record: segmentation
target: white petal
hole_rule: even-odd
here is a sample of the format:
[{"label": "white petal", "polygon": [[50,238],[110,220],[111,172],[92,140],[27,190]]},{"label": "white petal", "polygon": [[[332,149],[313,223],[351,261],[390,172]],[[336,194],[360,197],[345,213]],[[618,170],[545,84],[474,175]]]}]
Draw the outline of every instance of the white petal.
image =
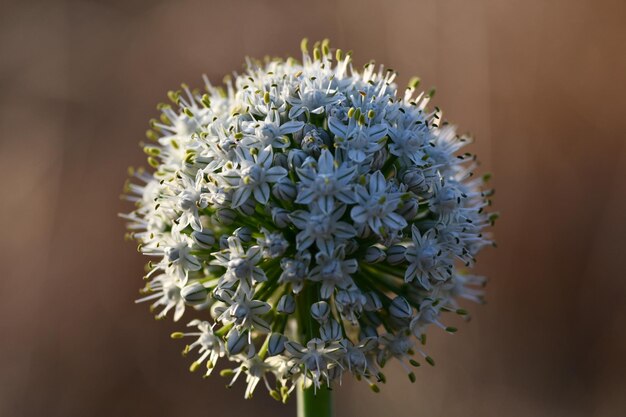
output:
[{"label": "white petal", "polygon": [[328,150],[324,149],[321,154],[319,158],[318,165],[318,172],[323,173],[332,173],[334,169],[334,159],[332,155]]},{"label": "white petal", "polygon": [[407,223],[405,219],[403,217],[396,213],[390,213],[383,219],[383,223],[388,227],[393,230],[400,230],[406,227]]},{"label": "white petal", "polygon": [[370,194],[374,194],[383,193],[386,188],[386,181],[383,175],[380,171],[376,171],[370,178],[369,185],[369,190]]},{"label": "white petal", "polygon": [[232,208],[236,208],[244,204],[249,198],[251,194],[251,190],[249,188],[245,187],[246,188],[241,188],[237,189],[233,195]]},{"label": "white petal", "polygon": [[290,121],[280,126],[280,130],[281,134],[288,134],[296,132],[303,128],[304,122],[298,121]]},{"label": "white petal", "polygon": [[345,125],[335,117],[330,117],[328,121],[328,126],[330,130],[334,135],[342,138],[346,138],[347,134],[348,126]]},{"label": "white petal", "polygon": [[271,167],[273,156],[273,154],[271,146],[269,146],[260,151],[257,159],[257,163],[267,169]]},{"label": "white petal", "polygon": [[276,166],[267,170],[265,174],[265,178],[268,182],[273,183],[277,182],[281,179],[287,176],[287,172],[285,168],[277,166]]},{"label": "white petal", "polygon": [[351,212],[351,216],[355,223],[365,223],[367,220],[367,213],[365,209],[361,206],[356,206],[352,208]]},{"label": "white petal", "polygon": [[325,213],[329,213],[332,212],[334,205],[334,200],[332,196],[322,196],[322,197],[318,199],[318,205],[321,210]]},{"label": "white petal", "polygon": [[384,125],[380,124],[372,126],[368,130],[368,134],[370,138],[370,140],[375,141],[377,141],[382,138],[387,134],[387,127]]},{"label": "white petal", "polygon": [[301,210],[297,210],[289,215],[289,217],[292,221],[294,225],[300,229],[305,229],[308,223],[307,216],[308,218],[309,213],[305,211]]},{"label": "white petal", "polygon": [[270,188],[268,184],[264,183],[254,189],[254,196],[257,201],[262,204],[266,204],[268,202],[270,194]]}]

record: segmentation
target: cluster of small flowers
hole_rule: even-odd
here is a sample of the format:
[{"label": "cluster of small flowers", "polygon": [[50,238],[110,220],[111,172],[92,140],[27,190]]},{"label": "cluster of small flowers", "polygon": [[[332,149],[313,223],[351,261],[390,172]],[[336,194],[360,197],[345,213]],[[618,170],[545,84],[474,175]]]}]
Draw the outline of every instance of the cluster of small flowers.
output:
[{"label": "cluster of small flowers", "polygon": [[454,127],[442,122],[440,109],[426,110],[431,94],[416,94],[418,79],[412,80],[402,99],[396,97],[395,72],[367,64],[361,72],[353,69],[350,56],[337,49],[332,55],[327,41],[316,43],[310,55],[304,40],[302,64],[294,60],[247,61],[247,71],[217,88],[206,81],[206,94],[187,88],[167,94],[174,105],[160,105],[160,120],[152,120],[145,149],[154,172],[133,171],[125,197],[136,203],[136,209],[127,215],[129,235],[139,242],[139,251],[156,259],[148,264],[143,301],[150,301],[160,319],[172,311],[175,321],[191,308],[205,315],[188,323],[192,330],[173,334],[173,338],[190,338],[184,352],[195,355],[191,370],[202,368],[208,376],[222,357],[237,365],[220,373],[232,376],[232,385],[243,373],[247,382],[246,397],[250,397],[261,380],[275,399],[285,401],[297,383],[329,386],[346,372],[366,380],[377,393],[385,377],[381,369],[389,359],[396,358],[414,382],[410,366],[419,366],[416,357],[423,356],[432,366],[433,360],[424,352],[425,330],[432,324],[451,333],[457,329],[441,323],[444,311],[467,315],[457,302],[461,298],[481,302],[484,279],[459,270],[473,265],[477,251],[493,242],[482,232],[495,218],[486,212],[491,192],[481,189],[486,179],[471,177],[477,161],[471,154],[458,152],[469,140],[456,134]]}]

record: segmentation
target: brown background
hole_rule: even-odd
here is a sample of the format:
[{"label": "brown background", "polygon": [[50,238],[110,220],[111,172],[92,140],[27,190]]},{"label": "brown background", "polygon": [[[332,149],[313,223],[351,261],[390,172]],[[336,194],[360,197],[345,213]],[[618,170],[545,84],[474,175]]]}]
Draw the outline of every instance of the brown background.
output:
[{"label": "brown background", "polygon": [[371,394],[365,385],[346,381],[337,398],[339,416],[626,416],[626,308],[624,261],[626,218],[626,1],[523,0],[391,1],[128,1],[0,1],[0,237],[0,416],[259,416],[294,415],[294,402],[283,408],[259,392],[254,401],[244,401],[242,385],[227,391],[219,375],[206,381],[187,372],[188,362],[180,358],[181,345],[167,338],[174,325],[152,320],[145,305],[134,305],[144,260],[123,238],[123,224],[115,215],[130,208],[118,199],[127,166],[141,164],[144,158],[137,144],[164,93],[184,81],[199,86],[202,72],[217,82],[228,72],[240,69],[243,56],[299,54],[299,39],[330,37],[336,47],[353,50],[359,64],[373,58],[398,70],[402,85],[414,74],[420,74],[426,87],[439,86],[435,100],[448,118],[477,136],[475,150],[495,177],[496,207],[503,215],[496,229],[500,249],[484,251],[477,269],[491,278],[487,307],[470,306],[475,318],[455,336],[433,333],[430,350],[438,361],[436,368],[421,368],[414,386],[398,371],[380,395]]}]

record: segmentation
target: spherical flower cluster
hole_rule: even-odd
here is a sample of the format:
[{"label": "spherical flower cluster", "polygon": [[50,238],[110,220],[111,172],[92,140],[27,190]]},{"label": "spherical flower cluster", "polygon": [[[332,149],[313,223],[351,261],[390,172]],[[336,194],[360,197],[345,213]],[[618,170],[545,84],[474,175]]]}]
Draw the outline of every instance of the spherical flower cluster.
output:
[{"label": "spherical flower cluster", "polygon": [[413,79],[402,98],[396,97],[395,72],[367,64],[361,72],[353,68],[350,55],[331,51],[327,41],[315,44],[311,56],[303,41],[303,59],[248,61],[246,72],[216,88],[205,79],[206,93],[184,87],[168,94],[172,105],[160,105],[161,119],[152,121],[144,149],[154,171],[135,170],[127,186],[126,196],[137,208],[125,216],[131,236],[139,242],[139,252],[151,257],[141,301],[150,301],[159,319],[171,314],[174,320],[195,311],[188,330],[171,335],[190,341],[183,352],[193,358],[191,369],[209,375],[220,362],[234,365],[220,371],[234,382],[243,377],[246,383],[245,397],[250,397],[260,381],[274,399],[286,401],[296,384],[329,386],[347,373],[368,382],[375,392],[386,378],[381,370],[392,358],[399,362],[413,382],[416,378],[410,367],[419,365],[419,356],[434,364],[424,349],[426,330],[432,325],[452,334],[456,329],[445,324],[444,313],[468,314],[457,304],[461,298],[481,302],[483,278],[466,273],[480,248],[493,243],[483,231],[495,218],[487,212],[489,191],[482,189],[485,179],[471,176],[477,163],[472,154],[459,152],[469,139],[457,135],[454,127],[442,121],[441,110],[426,108],[431,94],[415,94],[418,82]]}]

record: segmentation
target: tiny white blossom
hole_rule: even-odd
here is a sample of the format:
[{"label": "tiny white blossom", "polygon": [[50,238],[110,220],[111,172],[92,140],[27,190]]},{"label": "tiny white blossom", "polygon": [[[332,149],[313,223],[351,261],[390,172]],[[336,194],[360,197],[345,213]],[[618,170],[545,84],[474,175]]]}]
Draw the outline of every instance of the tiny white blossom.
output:
[{"label": "tiny white blossom", "polygon": [[221,296],[228,305],[217,319],[229,323],[233,323],[239,329],[254,329],[266,333],[270,333],[270,325],[261,317],[271,309],[271,306],[266,302],[250,299],[245,293],[240,296],[232,298],[224,294]]},{"label": "tiny white blossom", "polygon": [[327,383],[329,379],[328,365],[333,365],[340,366],[338,360],[341,354],[340,350],[341,346],[332,342],[325,342],[320,339],[311,339],[305,347],[295,342],[286,342],[285,347],[299,365],[303,365],[305,378],[310,377],[315,387],[319,389],[321,382],[325,379]]},{"label": "tiny white blossom", "polygon": [[178,321],[184,313],[185,307],[185,303],[181,294],[181,290],[175,277],[165,274],[160,274],[152,279],[146,286],[143,292],[145,296],[135,301],[142,302],[155,300],[150,307],[154,309],[161,306],[163,307],[157,316],[157,318],[165,317],[170,310],[174,308],[174,321]]},{"label": "tiny white blossom", "polygon": [[367,224],[372,231],[380,235],[389,233],[393,233],[406,227],[407,223],[405,219],[395,211],[398,207],[401,197],[401,193],[388,191],[388,184],[381,172],[378,171],[370,176],[367,189],[359,184],[356,189],[356,198],[357,204],[352,208],[351,215],[353,220],[360,224]]},{"label": "tiny white blossom", "polygon": [[226,288],[231,288],[234,284],[239,284],[241,289],[248,294],[252,293],[254,282],[264,282],[267,278],[263,270],[257,266],[262,257],[261,247],[253,246],[245,251],[240,239],[234,236],[228,237],[228,249],[218,252],[213,252],[214,259],[210,264],[225,267],[226,271],[220,279],[220,285]]},{"label": "tiny white blossom", "polygon": [[233,167],[229,169],[224,173],[223,177],[226,183],[235,189],[232,199],[233,208],[237,208],[243,204],[252,196],[261,204],[266,204],[270,196],[270,183],[278,182],[282,178],[286,176],[287,172],[284,168],[276,166],[272,167],[272,163],[273,153],[270,146],[259,151],[257,155],[254,155],[244,148],[239,147],[236,151],[239,163],[238,169]]},{"label": "tiny white blossom", "polygon": [[241,143],[247,146],[256,147],[263,149],[269,146],[276,148],[288,148],[290,144],[289,138],[285,135],[296,132],[302,129],[304,123],[300,121],[290,121],[281,125],[280,121],[280,117],[277,111],[271,111],[264,121],[253,121],[244,123],[243,127],[244,137]]},{"label": "tiny white blossom", "polygon": [[442,281],[446,280],[451,274],[452,266],[447,260],[438,242],[435,229],[430,229],[422,235],[417,227],[413,226],[412,231],[412,244],[407,249],[405,255],[409,265],[405,273],[405,280],[409,282],[416,279],[424,289],[432,289],[431,279]]},{"label": "tiny white blossom", "polygon": [[348,157],[355,162],[360,163],[377,151],[381,149],[383,145],[382,140],[387,134],[387,126],[383,124],[368,126],[362,125],[356,122],[355,118],[350,118],[347,126],[340,121],[332,116],[329,120],[329,128],[336,137],[339,147],[347,151]]},{"label": "tiny white blossom", "polygon": [[185,349],[185,354],[198,348],[199,357],[192,365],[191,370],[195,370],[201,363],[206,363],[207,370],[205,375],[209,376],[214,368],[219,358],[225,354],[224,343],[220,337],[214,334],[213,330],[209,322],[205,321],[196,320],[191,321],[187,326],[191,327],[195,326],[198,331],[196,332],[176,333],[172,335],[175,338],[190,336],[198,338]]},{"label": "tiny white blossom", "polygon": [[332,212],[327,213],[322,211],[316,206],[311,213],[301,210],[293,212],[290,217],[294,225],[301,230],[296,237],[296,242],[298,250],[303,250],[308,248],[315,243],[319,250],[331,254],[334,250],[336,241],[344,241],[353,237],[356,233],[355,227],[346,222],[340,221],[346,210],[346,205],[337,205]]},{"label": "tiny white blossom", "polygon": [[345,259],[345,248],[338,245],[332,253],[318,252],[316,256],[316,265],[312,269],[309,278],[315,282],[321,282],[320,296],[324,299],[328,299],[335,288],[348,289],[354,286],[354,282],[352,276],[358,269],[358,262],[354,259]]},{"label": "tiny white blossom", "polygon": [[302,204],[307,204],[316,203],[320,209],[326,212],[332,211],[335,204],[335,199],[346,204],[350,204],[354,202],[354,194],[352,180],[356,172],[356,167],[345,164],[337,165],[331,153],[327,150],[323,150],[315,166],[311,164],[296,170],[300,178],[299,190],[296,202]]}]

